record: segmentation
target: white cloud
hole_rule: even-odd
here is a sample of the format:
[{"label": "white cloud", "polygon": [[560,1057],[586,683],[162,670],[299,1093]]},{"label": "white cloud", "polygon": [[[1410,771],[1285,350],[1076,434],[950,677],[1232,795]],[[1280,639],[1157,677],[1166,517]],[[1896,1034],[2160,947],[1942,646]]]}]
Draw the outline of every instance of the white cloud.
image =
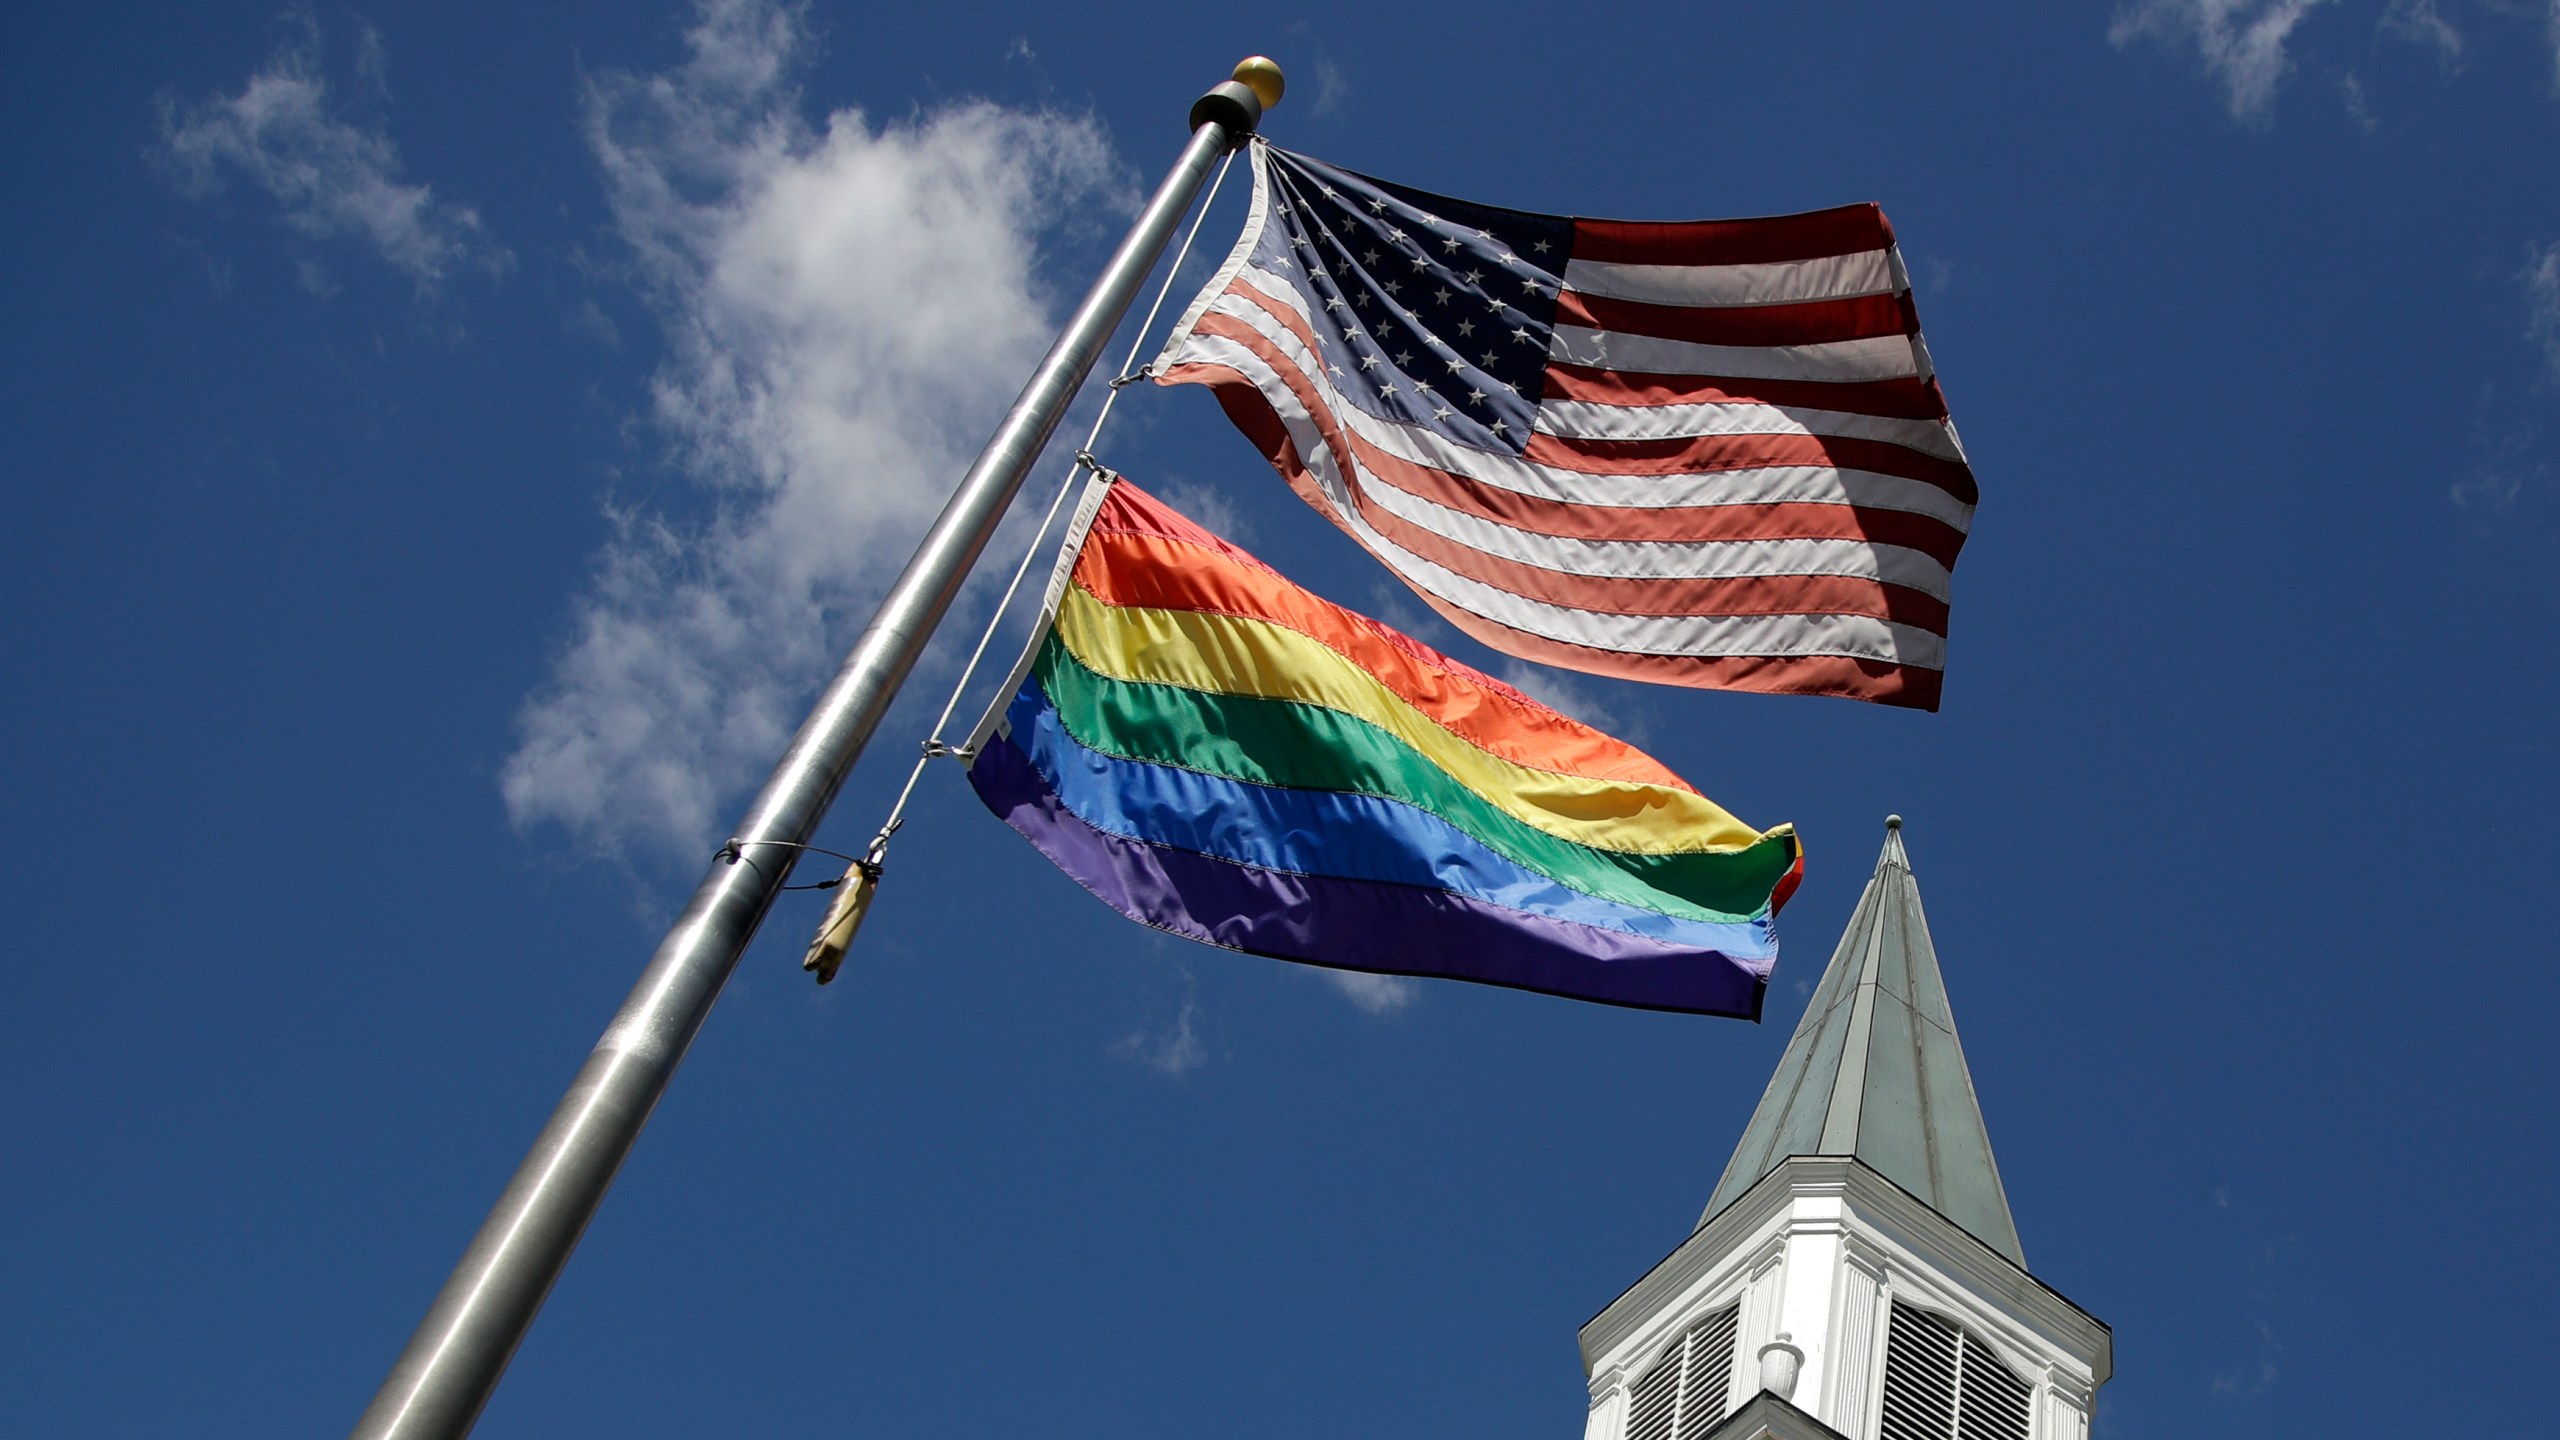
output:
[{"label": "white cloud", "polygon": [[[287,226],[315,240],[354,237],[425,291],[466,263],[502,270],[509,261],[508,253],[488,240],[479,216],[470,206],[437,200],[428,184],[402,183],[399,150],[379,125],[362,125],[337,113],[322,68],[319,26],[307,13],[286,17],[289,35],[265,66],[250,76],[238,93],[192,104],[162,97],[157,155],[185,192],[197,198],[217,194],[235,177],[259,189],[280,206]],[[379,37],[368,26],[359,41],[358,73],[379,92],[385,59]],[[303,261],[305,287],[324,294],[331,288],[319,266]]]},{"label": "white cloud", "polygon": [[2379,123],[2372,111],[2362,82],[2354,72],[2349,71],[2340,76],[2339,85],[2342,103],[2351,121],[2363,132],[2372,133]]},{"label": "white cloud", "polygon": [[2546,39],[2553,56],[2555,90],[2560,88],[2560,0],[2550,0],[2546,24]]},{"label": "white cloud", "polygon": [[778,755],[808,696],[904,559],[1052,334],[1045,289],[1035,278],[1039,237],[1065,217],[1123,206],[1117,162],[1090,120],[968,103],[884,124],[846,108],[811,126],[792,77],[809,46],[802,9],[761,0],[699,0],[686,61],[664,74],[602,74],[587,86],[587,131],[637,283],[654,306],[667,338],[653,403],[682,471],[710,501],[708,520],[621,511],[565,653],[520,717],[521,741],[502,779],[517,824],[557,823],[595,850],[694,853],[715,842],[722,806]]},{"label": "white cloud", "polygon": [[1639,717],[1619,710],[1589,678],[1511,658],[1496,666],[1495,677],[1555,710],[1621,739],[1630,739],[1642,729]]},{"label": "white cloud", "polygon": [[1361,1010],[1373,1016],[1385,1016],[1404,1010],[1419,998],[1421,989],[1419,982],[1409,977],[1405,977],[1326,969],[1319,972],[1325,980]]},{"label": "white cloud", "polygon": [[1241,546],[1250,543],[1254,528],[1226,491],[1216,486],[1175,479],[1142,487],[1179,512],[1219,537]]},{"label": "white cloud", "polygon": [[[2469,441],[2474,461],[2449,484],[2449,497],[2457,507],[2484,513],[2502,512],[2520,496],[2527,484],[2540,482],[2547,467],[2533,459],[2538,452],[2537,428],[2528,412],[2520,414],[2512,403],[2501,405],[2500,387],[2493,381],[2481,381],[2473,407]],[[2548,379],[2560,382],[2560,355],[2552,354],[2552,344],[2560,335],[2560,295],[2550,295],[2542,317]],[[2529,293],[2538,272],[2548,274],[2543,265],[2529,265],[2524,275]],[[2550,289],[2560,292],[2560,276],[2550,276]],[[2555,270],[2549,251],[2536,253]]]},{"label": "white cloud", "polygon": [[1199,1068],[1207,1059],[1206,1047],[1198,1032],[1198,1008],[1196,997],[1186,997],[1174,1021],[1162,1032],[1132,1031],[1109,1047],[1112,1055],[1177,1079]]},{"label": "white cloud", "polygon": [[2233,117],[2246,121],[2263,120],[2290,62],[2285,52],[2287,40],[2308,12],[2326,0],[2141,0],[2119,11],[2110,29],[2110,42],[2121,49],[2144,37],[2170,43],[2191,39],[2209,75],[2223,87],[2228,108]]},{"label": "white cloud", "polygon": [[2530,249],[2527,264],[2518,277],[2524,291],[2527,337],[2541,350],[2548,379],[2560,384],[2560,240]]},{"label": "white cloud", "polygon": [[2464,41],[2462,33],[2440,13],[2435,0],[2393,0],[2379,21],[2380,30],[2421,48],[2433,51],[2443,69],[2448,73],[2458,70],[2462,64]]},{"label": "white cloud", "polygon": [[1345,72],[1333,60],[1321,58],[1316,63],[1316,92],[1311,105],[1311,113],[1318,118],[1334,118],[1340,114],[1350,95],[1350,86]]}]

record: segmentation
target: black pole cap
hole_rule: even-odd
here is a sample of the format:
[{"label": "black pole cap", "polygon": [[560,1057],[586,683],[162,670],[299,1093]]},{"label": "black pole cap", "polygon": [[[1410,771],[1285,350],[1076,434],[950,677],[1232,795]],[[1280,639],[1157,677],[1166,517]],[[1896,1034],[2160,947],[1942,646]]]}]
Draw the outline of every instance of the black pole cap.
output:
[{"label": "black pole cap", "polygon": [[1253,89],[1241,81],[1231,80],[1212,88],[1195,102],[1189,114],[1189,126],[1195,133],[1202,124],[1216,123],[1223,127],[1232,143],[1240,143],[1257,129],[1264,107],[1263,102]]}]

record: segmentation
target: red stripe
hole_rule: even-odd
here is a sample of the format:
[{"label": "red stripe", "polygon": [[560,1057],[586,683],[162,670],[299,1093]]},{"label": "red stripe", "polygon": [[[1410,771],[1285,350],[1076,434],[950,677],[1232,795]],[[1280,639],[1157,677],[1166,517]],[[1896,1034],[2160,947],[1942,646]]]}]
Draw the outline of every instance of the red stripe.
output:
[{"label": "red stripe", "polygon": [[[1324,350],[1299,312],[1286,304],[1265,294],[1249,282],[1239,279],[1230,285],[1228,293],[1255,305],[1292,333],[1312,356],[1322,357]],[[1251,327],[1229,317],[1211,313],[1204,315],[1194,329],[1246,342],[1259,342],[1260,336]]]},{"label": "red stripe", "polygon": [[1939,670],[1838,657],[1652,656],[1597,649],[1530,635],[1448,604],[1417,590],[1417,594],[1456,627],[1497,650],[1569,669],[1653,683],[1776,694],[1830,695],[1929,711],[1939,709],[1944,675]]},{"label": "red stripe", "polygon": [[1571,254],[1576,259],[1613,263],[1691,265],[1771,263],[1833,256],[1885,248],[1893,243],[1892,229],[1878,205],[1866,203],[1792,215],[1752,219],[1690,222],[1647,222],[1576,219]]},{"label": "red stripe", "polygon": [[1775,576],[1728,579],[1702,578],[1645,579],[1585,575],[1541,568],[1493,556],[1411,523],[1360,498],[1363,518],[1379,534],[1409,552],[1460,575],[1526,599],[1602,614],[1699,618],[1835,614],[1865,616],[1904,623],[1944,637],[1949,611],[1947,604],[1926,594],[1870,579],[1834,576]]},{"label": "red stripe", "polygon": [[1897,476],[1935,485],[1967,504],[1976,504],[1979,494],[1969,467],[1886,441],[1852,437],[1809,435],[1717,435],[1648,440],[1585,440],[1533,433],[1523,455],[1533,462],[1591,474],[1622,475],[1697,474],[1723,470],[1788,466],[1823,466]]},{"label": "red stripe", "polygon": [[[1948,614],[1945,603],[1925,594],[1873,580],[1848,577],[1787,576],[1734,579],[1641,579],[1582,575],[1536,567],[1496,557],[1419,527],[1370,501],[1353,486],[1354,499],[1369,526],[1404,549],[1469,578],[1530,599],[1594,612],[1639,615],[1857,614],[1892,620],[1944,635]],[[1357,540],[1361,537],[1333,508],[1330,498],[1306,469],[1275,410],[1253,380],[1225,365],[1191,364],[1168,371],[1163,383],[1198,383],[1210,386],[1236,427],[1254,442],[1303,500]],[[1315,411],[1303,378],[1284,366],[1280,371],[1340,456],[1344,439],[1328,418]]]},{"label": "red stripe", "polygon": [[1864,382],[1829,382],[1620,372],[1551,361],[1545,380],[1544,397],[1627,406],[1648,406],[1731,401],[1750,402],[1906,419],[1945,419],[1948,411],[1936,380],[1910,377]]},{"label": "red stripe", "polygon": [[1918,322],[1908,294],[1863,296],[1785,304],[1742,306],[1674,306],[1602,297],[1565,289],[1559,297],[1554,324],[1731,347],[1796,346],[1918,333]]}]

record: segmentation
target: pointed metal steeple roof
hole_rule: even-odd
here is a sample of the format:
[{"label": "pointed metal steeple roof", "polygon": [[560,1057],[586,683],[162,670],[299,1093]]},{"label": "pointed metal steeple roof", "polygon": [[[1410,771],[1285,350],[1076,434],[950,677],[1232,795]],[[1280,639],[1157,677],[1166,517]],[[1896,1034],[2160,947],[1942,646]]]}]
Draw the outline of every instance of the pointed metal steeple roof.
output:
[{"label": "pointed metal steeple roof", "polygon": [[1854,1156],[2023,1268],[2023,1255],[1954,1025],[1918,890],[1893,816],[1877,867],[1775,1074],[1700,1221],[1700,1226],[1792,1155]]}]

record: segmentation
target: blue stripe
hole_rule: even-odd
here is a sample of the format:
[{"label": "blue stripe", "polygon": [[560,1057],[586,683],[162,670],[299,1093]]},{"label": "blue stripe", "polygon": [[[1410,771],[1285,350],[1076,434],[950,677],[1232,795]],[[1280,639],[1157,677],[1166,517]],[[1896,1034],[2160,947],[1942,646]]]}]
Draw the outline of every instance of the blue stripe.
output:
[{"label": "blue stripe", "polygon": [[987,805],[1077,883],[1131,919],[1178,935],[1244,952],[1342,969],[1466,980],[1618,1005],[1759,1020],[1771,961],[1676,946],[1479,901],[1446,890],[1334,877],[1316,877],[1243,864],[1101,832],[1068,811],[1008,734],[988,736],[969,768],[969,781]]},{"label": "blue stripe", "polygon": [[1345,792],[1269,786],[1108,755],[1089,749],[1067,732],[1037,679],[1027,681],[1007,710],[1007,727],[1018,746],[1071,815],[1102,832],[1267,869],[1437,889],[1508,908],[1748,960],[1775,957],[1777,945],[1771,917],[1722,924],[1672,916],[1587,894],[1499,854],[1430,812],[1399,801]]}]

